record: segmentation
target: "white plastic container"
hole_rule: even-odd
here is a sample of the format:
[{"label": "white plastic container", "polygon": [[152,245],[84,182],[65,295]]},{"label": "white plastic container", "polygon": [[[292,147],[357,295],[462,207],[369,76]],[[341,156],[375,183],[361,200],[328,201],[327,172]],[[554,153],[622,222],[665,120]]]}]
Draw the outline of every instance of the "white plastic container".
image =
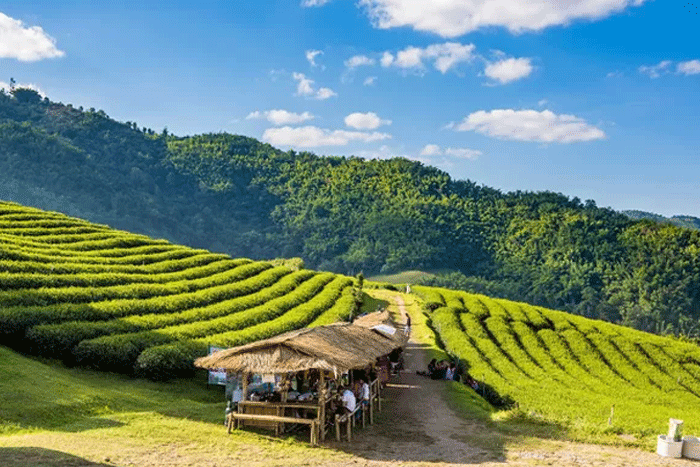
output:
[{"label": "white plastic container", "polygon": [[683,440],[679,441],[675,441],[671,438],[670,440],[666,435],[659,435],[657,443],[657,454],[664,457],[681,458],[683,450]]},{"label": "white plastic container", "polygon": [[683,444],[682,453],[683,457],[696,460],[700,460],[700,441],[697,437],[689,436],[684,436],[683,439]]}]

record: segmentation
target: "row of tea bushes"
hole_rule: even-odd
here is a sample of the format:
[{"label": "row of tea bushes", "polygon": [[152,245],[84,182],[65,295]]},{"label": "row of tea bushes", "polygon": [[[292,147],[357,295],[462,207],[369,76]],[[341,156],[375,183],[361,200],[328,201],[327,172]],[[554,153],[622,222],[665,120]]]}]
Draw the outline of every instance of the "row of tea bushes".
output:
[{"label": "row of tea bushes", "polygon": [[58,214],[0,202],[0,338],[3,344],[44,356],[103,370],[132,373],[137,369],[142,374],[154,377],[182,375],[181,368],[192,369],[192,362],[209,344],[236,345],[309,325],[319,320],[330,322],[350,316],[356,306],[353,300],[353,278],[298,269],[299,264],[236,259],[115,230]]},{"label": "row of tea bushes", "polygon": [[[670,417],[685,419],[687,429],[700,431],[700,346],[668,337],[662,337],[607,323],[529,305],[474,294],[413,285],[413,291],[424,298],[430,323],[447,352],[460,360],[470,375],[505,398],[516,402],[521,411],[564,426],[573,432],[585,432],[587,436],[611,432],[645,436],[663,432]],[[608,422],[614,404],[614,417]]]}]

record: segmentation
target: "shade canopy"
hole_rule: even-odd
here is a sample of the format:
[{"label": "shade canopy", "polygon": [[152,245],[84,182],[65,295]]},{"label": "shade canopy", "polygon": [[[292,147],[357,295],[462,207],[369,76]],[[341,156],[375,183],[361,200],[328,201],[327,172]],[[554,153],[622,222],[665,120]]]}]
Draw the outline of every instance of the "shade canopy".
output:
[{"label": "shade canopy", "polygon": [[387,323],[388,313],[373,313],[373,315],[353,323],[338,323],[293,331],[267,339],[220,351],[196,360],[195,366],[208,369],[223,369],[236,372],[265,373],[289,373],[311,369],[331,371],[337,374],[353,369],[361,369],[375,362],[380,357],[405,344],[407,339],[404,332]]}]

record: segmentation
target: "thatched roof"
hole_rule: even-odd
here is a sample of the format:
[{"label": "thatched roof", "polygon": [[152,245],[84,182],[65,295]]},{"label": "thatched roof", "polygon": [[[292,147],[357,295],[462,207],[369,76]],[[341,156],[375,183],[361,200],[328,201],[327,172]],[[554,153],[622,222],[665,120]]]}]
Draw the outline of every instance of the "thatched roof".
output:
[{"label": "thatched roof", "polygon": [[237,372],[268,373],[287,373],[312,369],[332,371],[336,373],[364,367],[375,362],[376,358],[389,353],[395,348],[405,345],[406,338],[402,330],[397,330],[393,335],[385,330],[368,327],[383,322],[373,321],[377,318],[368,318],[362,323],[340,323],[292,331],[264,340],[220,351],[195,361],[195,366],[210,369],[224,369]]},{"label": "thatched roof", "polygon": [[365,327],[370,328],[377,325],[384,324],[395,326],[392,321],[391,317],[388,311],[382,311],[380,312],[375,312],[366,314],[358,317],[354,319],[353,324],[358,325]]}]

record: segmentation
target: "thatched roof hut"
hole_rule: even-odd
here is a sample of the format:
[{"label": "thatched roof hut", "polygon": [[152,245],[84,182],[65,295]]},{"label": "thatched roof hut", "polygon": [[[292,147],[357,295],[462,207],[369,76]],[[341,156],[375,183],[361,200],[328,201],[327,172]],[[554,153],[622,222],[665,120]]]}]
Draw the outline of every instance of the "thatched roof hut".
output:
[{"label": "thatched roof hut", "polygon": [[353,323],[338,323],[288,332],[268,339],[220,351],[195,361],[195,366],[210,369],[224,369],[235,372],[266,373],[289,373],[312,369],[332,371],[336,374],[353,369],[363,368],[375,362],[378,357],[388,354],[396,348],[405,345],[406,337],[403,331],[389,324],[388,313],[384,316],[374,313]]}]

